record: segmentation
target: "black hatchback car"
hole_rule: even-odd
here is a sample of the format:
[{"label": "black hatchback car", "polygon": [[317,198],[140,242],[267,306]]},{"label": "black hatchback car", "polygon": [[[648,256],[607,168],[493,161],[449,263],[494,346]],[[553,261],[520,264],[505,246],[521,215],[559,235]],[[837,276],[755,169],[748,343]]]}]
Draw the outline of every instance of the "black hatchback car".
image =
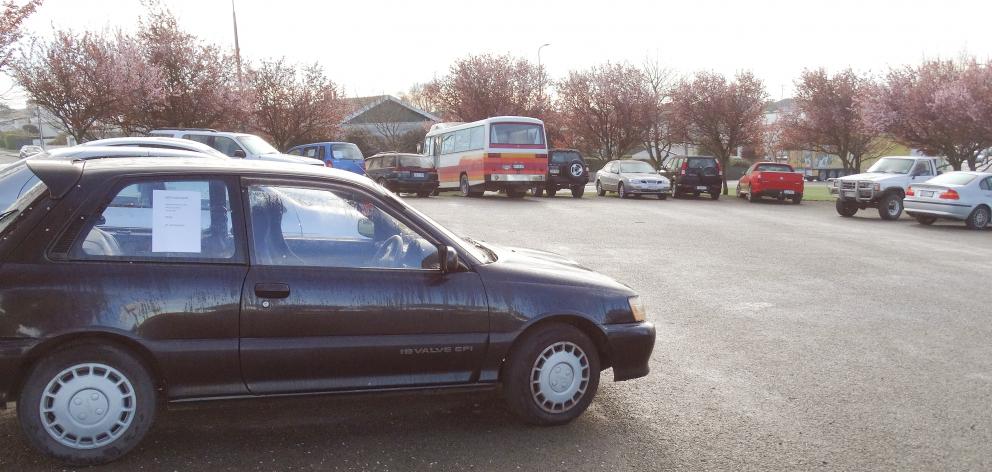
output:
[{"label": "black hatchback car", "polygon": [[437,170],[432,157],[416,154],[388,152],[380,153],[366,159],[365,163],[366,175],[384,187],[396,193],[415,193],[420,197],[428,197],[436,191],[439,185]]},{"label": "black hatchback car", "polygon": [[645,376],[656,336],[635,291],[553,253],[502,247],[458,237],[362,176],[333,169],[262,162],[147,157],[80,160],[31,159],[26,164],[38,179],[0,214],[0,404],[16,400],[19,421],[30,445],[70,465],[113,461],[135,447],[152,425],[160,402],[293,394],[500,387],[510,408],[527,422],[546,425],[567,423],[585,411],[597,391],[601,370],[612,367],[615,382]]},{"label": "black hatchback car", "polygon": [[700,156],[678,156],[670,159],[662,169],[662,174],[669,178],[672,184],[672,195],[676,198],[687,195],[697,196],[701,193],[707,193],[712,200],[717,200],[722,192],[723,180],[723,171],[718,160],[714,157]]},{"label": "black hatchback car", "polygon": [[550,149],[549,154],[548,170],[545,187],[535,187],[535,196],[545,195],[549,197],[554,197],[558,190],[569,188],[574,199],[583,197],[585,187],[589,180],[589,168],[579,151],[574,149]]}]

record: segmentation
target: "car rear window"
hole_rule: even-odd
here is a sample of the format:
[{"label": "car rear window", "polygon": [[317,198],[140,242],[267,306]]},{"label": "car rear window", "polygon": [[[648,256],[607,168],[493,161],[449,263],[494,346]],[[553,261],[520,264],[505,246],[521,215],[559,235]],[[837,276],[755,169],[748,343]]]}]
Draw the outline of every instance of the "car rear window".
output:
[{"label": "car rear window", "polygon": [[756,170],[766,172],[787,172],[791,173],[793,170],[790,166],[782,164],[762,164],[757,167]]},{"label": "car rear window", "polygon": [[434,166],[433,159],[425,156],[405,155],[399,157],[399,167],[412,168],[432,169]]},{"label": "car rear window", "polygon": [[694,169],[701,169],[709,167],[716,167],[716,158],[694,158],[688,160],[688,167]]},{"label": "car rear window", "polygon": [[940,185],[966,185],[975,180],[976,176],[972,174],[955,172],[951,172],[937,176],[927,181],[929,183]]},{"label": "car rear window", "polygon": [[581,157],[579,153],[575,151],[556,151],[551,154],[551,163],[561,164],[570,162],[574,160],[581,160]]}]

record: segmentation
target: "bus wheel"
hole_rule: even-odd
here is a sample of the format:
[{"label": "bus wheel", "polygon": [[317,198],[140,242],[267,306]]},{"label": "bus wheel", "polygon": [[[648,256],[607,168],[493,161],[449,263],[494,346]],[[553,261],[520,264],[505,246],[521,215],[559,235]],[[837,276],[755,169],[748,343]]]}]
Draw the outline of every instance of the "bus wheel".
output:
[{"label": "bus wheel", "polygon": [[481,195],[481,192],[476,192],[472,191],[466,174],[462,174],[460,178],[460,187],[459,187],[462,197],[477,197]]}]

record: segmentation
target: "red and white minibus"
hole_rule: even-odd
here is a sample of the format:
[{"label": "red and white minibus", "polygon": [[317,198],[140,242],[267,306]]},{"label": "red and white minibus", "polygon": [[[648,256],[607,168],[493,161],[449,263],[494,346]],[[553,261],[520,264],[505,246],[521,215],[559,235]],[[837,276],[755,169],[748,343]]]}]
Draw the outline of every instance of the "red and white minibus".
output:
[{"label": "red and white minibus", "polygon": [[503,190],[509,197],[518,198],[523,197],[527,190],[543,184],[547,170],[548,150],[543,121],[534,118],[511,116],[489,118],[471,123],[446,123],[434,124],[426,136],[423,149],[425,154],[434,158],[437,167],[440,190],[459,189],[464,196],[480,196],[485,190]]}]

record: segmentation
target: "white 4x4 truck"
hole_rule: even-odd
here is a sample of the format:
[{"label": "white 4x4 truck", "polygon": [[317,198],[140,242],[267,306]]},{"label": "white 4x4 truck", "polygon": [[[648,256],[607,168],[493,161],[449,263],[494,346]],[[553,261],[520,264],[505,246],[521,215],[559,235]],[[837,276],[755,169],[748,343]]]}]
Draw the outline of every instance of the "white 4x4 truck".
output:
[{"label": "white 4x4 truck", "polygon": [[911,156],[890,156],[880,158],[864,173],[834,179],[829,186],[830,193],[837,197],[836,210],[841,216],[850,217],[856,214],[858,210],[876,207],[882,220],[894,220],[899,218],[903,210],[903,200],[906,189],[911,184],[924,182],[940,174],[945,165],[939,158]]}]

